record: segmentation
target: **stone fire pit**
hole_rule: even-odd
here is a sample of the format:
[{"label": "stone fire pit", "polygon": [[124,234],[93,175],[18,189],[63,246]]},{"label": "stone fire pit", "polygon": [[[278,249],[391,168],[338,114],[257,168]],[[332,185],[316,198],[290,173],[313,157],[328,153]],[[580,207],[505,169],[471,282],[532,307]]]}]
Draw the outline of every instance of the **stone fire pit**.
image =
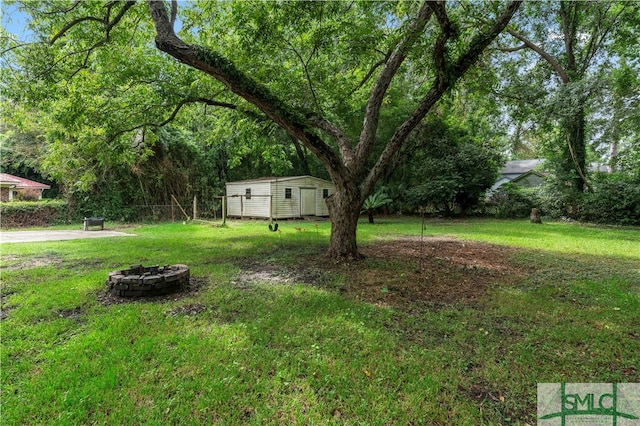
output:
[{"label": "stone fire pit", "polygon": [[126,269],[110,272],[106,283],[108,291],[115,295],[123,297],[139,297],[163,295],[176,292],[189,285],[189,268],[185,265],[178,264],[170,266],[154,266],[144,267],[141,265],[133,265]]}]

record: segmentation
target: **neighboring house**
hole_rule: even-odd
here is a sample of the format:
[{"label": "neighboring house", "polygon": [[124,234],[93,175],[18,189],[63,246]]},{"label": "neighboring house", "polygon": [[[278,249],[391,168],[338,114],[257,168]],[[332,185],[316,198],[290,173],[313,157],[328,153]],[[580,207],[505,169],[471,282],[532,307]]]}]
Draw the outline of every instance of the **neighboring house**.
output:
[{"label": "neighboring house", "polygon": [[[526,187],[535,187],[543,184],[548,174],[544,172],[542,166],[545,160],[541,159],[530,159],[528,160],[521,160],[507,161],[504,167],[500,172],[500,176],[494,185],[491,187],[490,192],[495,190],[506,183],[510,182],[517,186]],[[589,172],[610,172],[610,169],[605,165],[593,162],[588,167]]]},{"label": "neighboring house", "polygon": [[509,182],[513,183],[515,185],[525,187],[535,187],[543,184],[546,174],[539,171],[540,167],[545,161],[541,159],[532,159],[528,160],[521,160],[507,161],[504,167],[501,171],[500,176],[496,182],[491,188],[490,191],[494,191],[501,186]]},{"label": "neighboring house", "polygon": [[0,201],[5,202],[17,199],[25,198],[26,199],[42,199],[42,192],[46,189],[50,189],[49,185],[44,184],[5,173],[0,173]]},{"label": "neighboring house", "polygon": [[328,210],[325,199],[335,192],[333,184],[325,180],[309,176],[299,176],[295,177],[272,177],[232,182],[226,183],[226,201],[227,215],[233,217],[270,218],[278,219],[295,218],[306,216],[328,216]]}]

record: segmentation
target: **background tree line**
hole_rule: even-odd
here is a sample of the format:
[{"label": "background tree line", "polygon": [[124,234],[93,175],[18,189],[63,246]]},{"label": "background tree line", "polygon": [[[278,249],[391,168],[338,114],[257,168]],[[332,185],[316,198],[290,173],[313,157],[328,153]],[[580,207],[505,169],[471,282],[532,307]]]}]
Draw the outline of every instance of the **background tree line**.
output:
[{"label": "background tree line", "polygon": [[[135,221],[140,211],[130,206],[170,204],[170,198],[210,200],[223,193],[226,181],[273,175],[309,174],[331,179],[328,169],[313,151],[247,102],[237,102],[220,84],[179,63],[170,61],[149,43],[156,31],[143,4],[132,2],[4,2],[28,14],[32,40],[22,40],[2,29],[2,75],[1,170],[55,184],[56,193],[70,201],[78,217],[90,214]],[[425,206],[443,215],[487,211],[484,194],[507,158],[547,158],[548,186],[534,194],[511,189],[493,201],[501,205],[490,210],[505,215],[520,215],[534,204],[550,215],[618,223],[637,223],[640,179],[640,97],[638,30],[640,12],[636,3],[611,1],[594,3],[550,2],[528,4],[517,12],[500,36],[479,56],[476,65],[454,84],[394,155],[372,192],[386,193],[393,202],[384,207],[391,212],[415,213]],[[187,41],[219,40],[218,50],[226,52],[256,80],[269,82],[270,91],[290,97],[291,103],[332,119],[350,139],[358,136],[367,107],[357,95],[368,90],[393,51],[393,44],[409,33],[419,3],[380,3],[371,11],[358,3],[314,5],[290,2],[258,8],[242,3],[195,2],[179,6],[179,34]],[[416,88],[425,87],[433,75],[423,72],[437,56],[438,40],[430,45],[427,38],[412,41],[412,49],[430,52],[426,57],[409,51],[380,101],[379,125],[364,170],[373,170],[385,144],[416,106]],[[444,57],[464,52],[466,40],[471,39],[473,23],[488,21],[503,5],[449,2],[448,13],[426,25],[423,32],[444,35],[448,17],[458,33]],[[594,174],[587,165],[595,161],[607,164],[615,173]]]}]

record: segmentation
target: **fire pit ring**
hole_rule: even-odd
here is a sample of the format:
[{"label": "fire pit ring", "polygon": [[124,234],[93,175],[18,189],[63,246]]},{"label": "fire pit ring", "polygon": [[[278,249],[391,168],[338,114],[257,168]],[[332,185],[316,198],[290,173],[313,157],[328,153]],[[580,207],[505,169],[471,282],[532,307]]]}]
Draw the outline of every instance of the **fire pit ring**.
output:
[{"label": "fire pit ring", "polygon": [[154,266],[144,267],[141,265],[133,265],[126,269],[110,272],[106,283],[108,291],[115,295],[122,297],[140,297],[164,295],[179,291],[189,284],[189,269],[186,265],[178,264],[170,266]]}]

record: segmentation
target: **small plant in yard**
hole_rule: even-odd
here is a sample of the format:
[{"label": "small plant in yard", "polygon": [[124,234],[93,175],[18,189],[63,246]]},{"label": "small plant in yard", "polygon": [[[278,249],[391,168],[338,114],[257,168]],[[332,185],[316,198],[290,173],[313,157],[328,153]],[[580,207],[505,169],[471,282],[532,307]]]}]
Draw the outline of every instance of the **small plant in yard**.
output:
[{"label": "small plant in yard", "polygon": [[382,190],[380,190],[370,195],[365,201],[363,205],[361,213],[368,212],[368,223],[373,224],[374,222],[374,215],[373,217],[374,210],[389,204],[392,203],[392,199]]},{"label": "small plant in yard", "polygon": [[[362,227],[358,234],[365,260],[347,265],[328,263],[321,256],[329,242],[330,222],[319,222],[315,232],[296,232],[309,224],[286,222],[281,233],[270,233],[262,223],[231,221],[224,228],[193,224],[165,224],[125,229],[137,237],[2,245],[2,331],[2,424],[438,424],[535,424],[537,382],[638,382],[640,359],[640,230],[591,227],[545,222],[478,220],[427,223],[427,235],[420,241],[422,222],[417,218],[385,219],[384,236],[377,227]],[[189,292],[134,302],[105,296],[107,273],[134,264],[178,264],[188,264],[193,282]]]}]

